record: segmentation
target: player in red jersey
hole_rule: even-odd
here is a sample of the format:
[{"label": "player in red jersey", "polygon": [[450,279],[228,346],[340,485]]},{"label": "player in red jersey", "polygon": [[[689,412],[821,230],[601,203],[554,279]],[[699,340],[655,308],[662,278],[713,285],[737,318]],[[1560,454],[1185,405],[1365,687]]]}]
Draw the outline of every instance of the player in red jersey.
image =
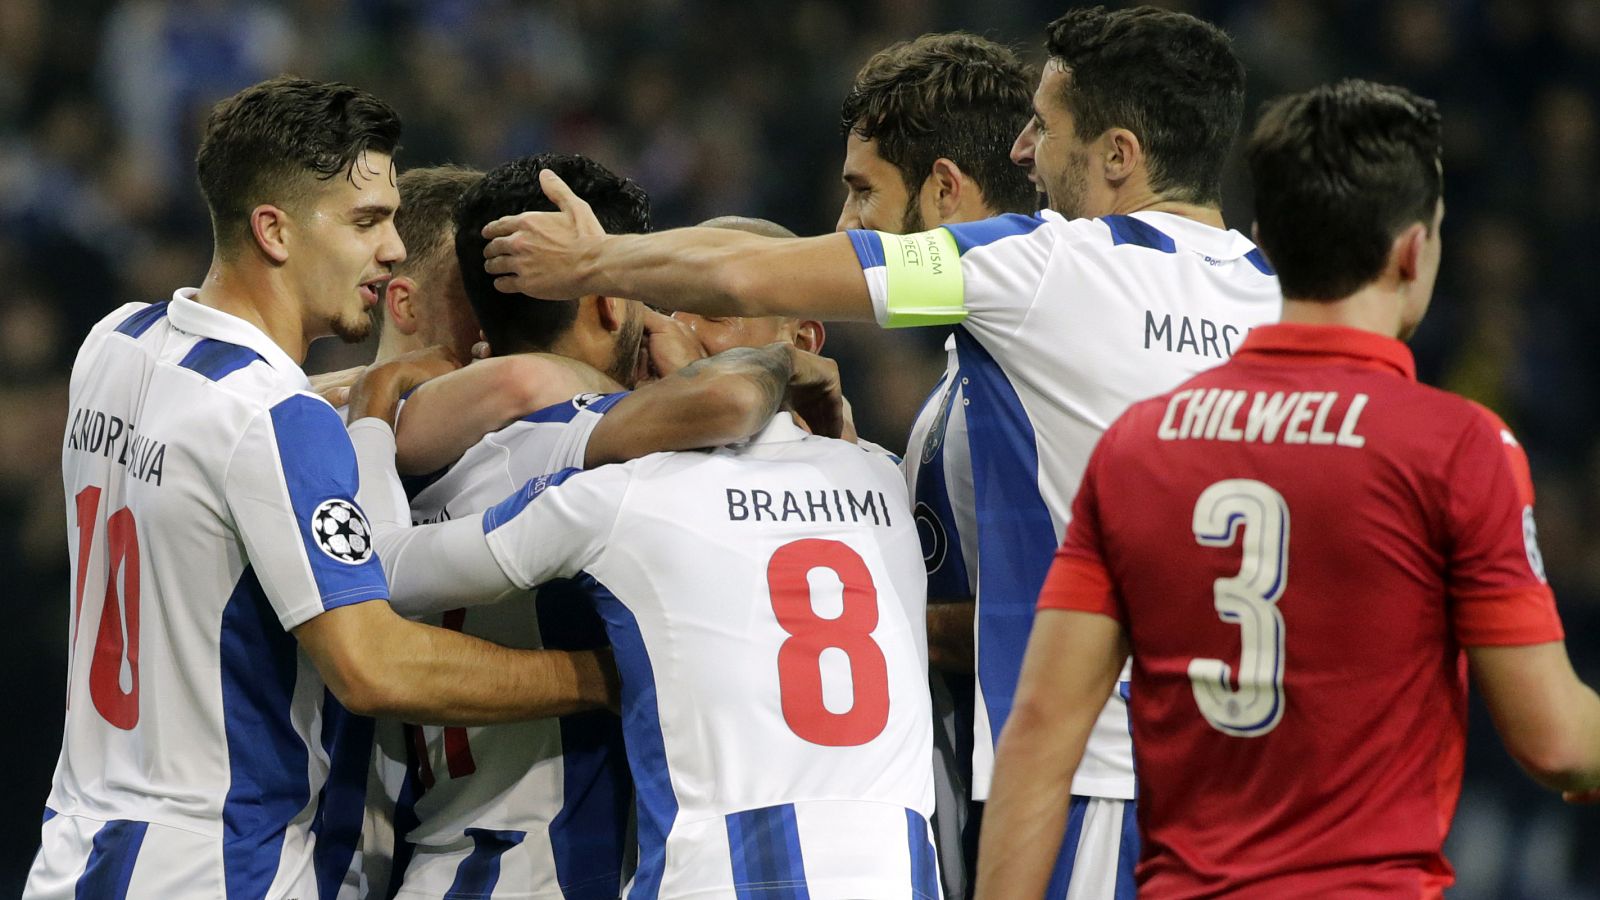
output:
[{"label": "player in red jersey", "polygon": [[1496,416],[1461,397],[1415,383],[1412,357],[1403,343],[1427,309],[1440,256],[1439,118],[1435,105],[1399,89],[1351,81],[1283,99],[1266,111],[1249,144],[1260,244],[1277,269],[1285,296],[1283,324],[1255,328],[1232,360],[1130,410],[1101,439],[1078,492],[1067,537],[1044,587],[1015,706],[1000,743],[980,856],[980,898],[1039,897],[1066,819],[1068,786],[1093,721],[1130,651],[1132,724],[1141,784],[1137,813],[1145,847],[1137,872],[1141,898],[1439,897],[1453,874],[1441,851],[1461,785],[1468,669],[1510,751],[1537,780],[1582,802],[1600,793],[1600,699],[1573,674],[1536,545],[1527,459]]}]

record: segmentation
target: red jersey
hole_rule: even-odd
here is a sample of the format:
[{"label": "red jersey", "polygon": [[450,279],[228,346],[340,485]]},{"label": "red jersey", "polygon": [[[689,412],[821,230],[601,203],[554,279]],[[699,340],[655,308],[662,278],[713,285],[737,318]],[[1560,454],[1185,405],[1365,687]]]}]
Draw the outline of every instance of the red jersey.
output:
[{"label": "red jersey", "polygon": [[1133,650],[1131,709],[1144,851],[1137,871],[1141,897],[1436,897],[1454,876],[1441,851],[1459,793],[1466,728],[1465,646],[1539,644],[1564,636],[1536,549],[1527,462],[1514,437],[1493,414],[1460,397],[1416,383],[1411,355],[1401,342],[1349,328],[1273,324],[1254,329],[1232,360],[1130,410],[1105,433],[1088,465],[1068,531],[1038,605],[1112,615],[1123,625]]}]

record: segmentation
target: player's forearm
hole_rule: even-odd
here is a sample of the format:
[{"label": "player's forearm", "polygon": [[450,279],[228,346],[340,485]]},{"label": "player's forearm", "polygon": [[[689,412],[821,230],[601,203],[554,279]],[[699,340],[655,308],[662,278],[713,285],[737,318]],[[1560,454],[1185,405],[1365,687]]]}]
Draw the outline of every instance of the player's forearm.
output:
[{"label": "player's forearm", "polygon": [[1095,718],[1078,714],[1072,722],[1063,717],[1064,710],[1046,708],[1043,704],[1020,704],[1013,708],[997,746],[990,795],[985,807],[978,862],[976,896],[982,900],[1009,900],[1042,897],[1065,832],[1072,781]]},{"label": "player's forearm", "polygon": [[406,474],[427,474],[451,464],[486,435],[521,417],[586,392],[609,392],[621,389],[614,381],[582,364],[543,354],[518,354],[481,361],[425,383],[412,394],[400,412],[397,427],[397,469]]},{"label": "player's forearm", "polygon": [[590,467],[633,459],[654,452],[695,449],[743,441],[759,431],[777,411],[792,371],[787,354],[777,347],[739,348],[692,363],[673,375],[640,388],[617,404],[596,427],[586,447],[585,466]]},{"label": "player's forearm", "polygon": [[614,705],[619,689],[608,651],[513,650],[449,630],[413,624],[390,645],[389,658],[395,661],[384,675],[388,686],[378,691],[369,714],[421,724],[452,725],[477,725],[562,715]]},{"label": "player's forearm", "polygon": [[646,235],[613,235],[592,241],[578,270],[583,293],[625,296],[665,308],[712,315],[751,316],[782,315],[837,319],[872,320],[873,309],[865,280],[848,236],[840,234],[798,239],[772,239],[725,229],[687,228]]},{"label": "player's forearm", "polygon": [[927,609],[927,626],[930,667],[956,673],[971,674],[974,670],[974,629],[975,603],[971,600],[935,603],[930,599]]}]

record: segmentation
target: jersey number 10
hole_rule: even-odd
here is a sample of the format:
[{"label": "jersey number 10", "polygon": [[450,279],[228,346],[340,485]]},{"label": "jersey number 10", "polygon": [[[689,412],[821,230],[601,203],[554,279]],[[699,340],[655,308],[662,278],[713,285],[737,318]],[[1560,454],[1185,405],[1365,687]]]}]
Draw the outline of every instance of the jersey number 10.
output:
[{"label": "jersey number 10", "polygon": [[[106,519],[106,538],[109,556],[103,604],[89,674],[90,695],[95,708],[110,725],[123,730],[132,730],[139,721],[139,643],[140,559],[138,539],[132,512],[123,506]],[[87,486],[75,496],[78,533],[78,551],[72,644],[75,651],[102,491],[98,486]],[[129,690],[123,690],[121,674],[124,658],[129,670]]]},{"label": "jersey number 10", "polygon": [[[887,662],[879,645],[870,637],[879,620],[876,588],[864,559],[846,544],[834,540],[802,539],[780,546],[770,559],[767,572],[772,607],[778,623],[790,636],[779,647],[777,660],[782,713],[791,732],[810,743],[836,747],[859,746],[876,738],[886,726],[889,706]],[[834,713],[824,705],[821,665],[822,653],[831,647],[843,651],[849,662],[853,698],[848,712]],[[830,569],[842,584],[842,610],[836,618],[818,617],[813,606],[809,573],[818,568]]]}]

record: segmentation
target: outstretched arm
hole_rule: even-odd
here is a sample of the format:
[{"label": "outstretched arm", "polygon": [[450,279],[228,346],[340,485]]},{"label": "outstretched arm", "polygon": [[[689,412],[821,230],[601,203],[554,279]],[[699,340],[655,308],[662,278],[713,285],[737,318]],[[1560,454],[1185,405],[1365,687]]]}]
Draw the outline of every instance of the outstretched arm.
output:
[{"label": "outstretched arm", "polygon": [[1511,755],[1538,783],[1561,792],[1572,802],[1600,802],[1600,697],[1576,676],[1562,641],[1523,646],[1490,646],[1468,647],[1467,652],[1475,685],[1484,698],[1496,728]]},{"label": "outstretched arm", "polygon": [[484,228],[486,271],[497,276],[496,287],[503,292],[546,298],[572,298],[593,294],[628,297],[660,307],[705,314],[751,316],[783,315],[835,320],[874,320],[874,312],[866,281],[848,234],[788,239],[769,238],[725,229],[685,228],[648,235],[600,235],[591,210],[552,171],[541,172],[541,187],[561,210],[553,213],[526,213],[494,221]]}]

